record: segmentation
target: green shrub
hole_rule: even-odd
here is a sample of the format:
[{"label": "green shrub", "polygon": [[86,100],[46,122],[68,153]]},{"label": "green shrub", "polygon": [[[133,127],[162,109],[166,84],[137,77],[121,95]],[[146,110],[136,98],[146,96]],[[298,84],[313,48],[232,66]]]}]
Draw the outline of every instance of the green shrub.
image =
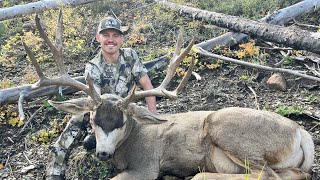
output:
[{"label": "green shrub", "polygon": [[281,115],[283,116],[296,115],[300,115],[304,113],[304,109],[301,107],[297,105],[292,106],[290,107],[291,106],[281,105],[283,106],[279,106],[276,108],[276,112]]}]

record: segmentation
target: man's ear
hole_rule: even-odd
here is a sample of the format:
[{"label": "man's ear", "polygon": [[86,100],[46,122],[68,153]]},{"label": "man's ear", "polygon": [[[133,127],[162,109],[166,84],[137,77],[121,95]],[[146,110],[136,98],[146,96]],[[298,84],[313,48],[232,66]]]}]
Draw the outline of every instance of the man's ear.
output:
[{"label": "man's ear", "polygon": [[95,107],[92,99],[90,98],[79,98],[77,99],[73,99],[65,101],[60,102],[54,101],[49,100],[48,103],[57,109],[62,111],[76,115],[81,115],[91,111],[95,111]]},{"label": "man's ear", "polygon": [[100,34],[96,34],[96,39],[99,43],[100,41],[100,37],[101,35]]}]

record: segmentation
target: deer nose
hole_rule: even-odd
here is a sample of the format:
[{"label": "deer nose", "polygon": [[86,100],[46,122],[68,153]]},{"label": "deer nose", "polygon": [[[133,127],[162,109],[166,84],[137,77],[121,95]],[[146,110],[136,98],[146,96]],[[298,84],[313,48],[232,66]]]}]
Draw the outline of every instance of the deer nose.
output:
[{"label": "deer nose", "polygon": [[100,160],[105,161],[110,159],[112,155],[106,152],[97,152],[97,156],[99,159]]}]

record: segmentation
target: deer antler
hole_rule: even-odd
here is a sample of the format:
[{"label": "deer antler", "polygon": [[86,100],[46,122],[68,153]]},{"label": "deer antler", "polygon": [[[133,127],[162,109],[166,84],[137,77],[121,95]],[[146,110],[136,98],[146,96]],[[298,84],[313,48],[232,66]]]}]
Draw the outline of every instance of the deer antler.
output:
[{"label": "deer antler", "polygon": [[132,89],[128,96],[121,102],[121,106],[126,107],[129,103],[145,97],[152,96],[166,97],[170,99],[174,99],[178,97],[177,96],[183,89],[186,85],[191,75],[194,64],[194,58],[192,58],[192,61],[189,67],[187,72],[178,86],[174,91],[169,91],[165,88],[167,87],[174,76],[177,68],[185,57],[187,56],[193,45],[195,41],[195,38],[193,38],[184,51],[180,54],[183,39],[182,41],[183,32],[181,31],[180,31],[178,36],[178,40],[177,40],[175,53],[169,63],[166,76],[161,84],[161,85],[154,89],[143,91],[136,92],[136,86]]},{"label": "deer antler", "polygon": [[27,45],[24,42],[23,45],[31,61],[34,66],[39,77],[39,81],[32,85],[31,88],[34,89],[44,86],[54,85],[71,86],[83,91],[89,95],[95,102],[96,106],[100,105],[101,101],[101,96],[94,90],[92,78],[88,75],[86,78],[88,85],[82,83],[78,81],[71,78],[68,74],[64,67],[63,60],[64,59],[62,51],[62,28],[63,30],[62,21],[62,10],[60,9],[57,23],[56,40],[56,45],[53,45],[44,31],[40,23],[40,20],[37,14],[35,18],[37,28],[41,36],[48,45],[49,46],[59,70],[59,76],[61,77],[55,78],[47,78],[43,73],[33,53]]}]

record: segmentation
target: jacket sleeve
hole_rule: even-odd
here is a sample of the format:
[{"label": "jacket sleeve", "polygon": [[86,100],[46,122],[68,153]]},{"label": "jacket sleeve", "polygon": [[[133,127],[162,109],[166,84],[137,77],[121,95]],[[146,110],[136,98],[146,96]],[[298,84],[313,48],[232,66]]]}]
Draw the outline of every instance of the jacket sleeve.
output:
[{"label": "jacket sleeve", "polygon": [[134,64],[133,65],[132,73],[136,82],[139,82],[140,78],[144,75],[148,73],[148,71],[145,67],[141,62],[139,58],[138,57],[137,53],[136,53],[133,49],[131,53],[133,60]]},{"label": "jacket sleeve", "polygon": [[85,78],[86,78],[88,74],[89,74],[92,79],[93,77],[93,82],[95,86],[101,87],[101,73],[99,69],[96,65],[91,62],[90,62],[86,64],[85,71]]}]

